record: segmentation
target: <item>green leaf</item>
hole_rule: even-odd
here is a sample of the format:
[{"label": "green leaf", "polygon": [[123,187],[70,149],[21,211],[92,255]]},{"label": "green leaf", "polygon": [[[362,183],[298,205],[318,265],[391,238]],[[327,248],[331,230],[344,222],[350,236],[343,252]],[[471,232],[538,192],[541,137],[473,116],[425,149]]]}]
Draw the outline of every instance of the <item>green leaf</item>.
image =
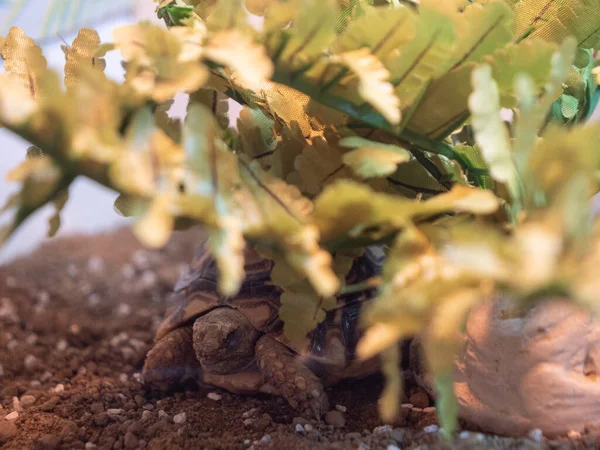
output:
[{"label": "green leaf", "polygon": [[491,176],[496,180],[507,185],[514,203],[519,204],[521,199],[520,182],[513,159],[511,146],[508,131],[500,115],[500,101],[498,87],[492,76],[491,68],[485,64],[472,72],[473,92],[468,100],[472,116],[472,124],[475,135],[475,139],[489,168]]},{"label": "green leaf", "polygon": [[319,297],[311,286],[306,280],[297,281],[297,278],[295,283],[287,286],[280,299],[281,303],[280,316],[284,324],[284,331],[286,338],[293,342],[300,342],[325,319],[327,310],[331,309],[336,306],[336,301],[335,297],[323,298]]},{"label": "green leaf", "polygon": [[256,90],[260,89],[267,80],[272,76],[273,70],[273,65],[271,61],[267,56],[266,51],[264,47],[255,43],[252,39],[236,30],[226,30],[218,33],[212,36],[206,47],[205,52],[206,57],[214,62],[224,65],[234,72],[234,77],[243,85],[251,89]]},{"label": "green leaf", "polygon": [[365,15],[352,21],[338,40],[334,50],[339,53],[360,49],[364,47],[369,48],[374,55],[384,61],[392,51],[412,40],[415,32],[415,14],[407,8],[400,8],[391,10],[387,8],[370,8]]},{"label": "green leaf", "polygon": [[322,240],[329,245],[341,238],[361,238],[377,240],[392,234],[409,225],[416,218],[423,219],[445,213],[454,212],[465,212],[477,214],[490,214],[498,208],[498,200],[489,192],[456,184],[450,192],[438,195],[426,201],[414,201],[394,195],[376,193],[365,185],[347,180],[340,180],[325,188],[315,202],[314,219],[321,231]]},{"label": "green leaf", "polygon": [[538,134],[546,120],[547,115],[552,104],[561,93],[563,84],[570,72],[576,52],[576,43],[574,39],[567,39],[561,46],[559,50],[553,54],[550,78],[545,85],[543,95],[539,97],[530,76],[520,74],[515,80],[515,89],[520,100],[519,105],[519,113],[514,130],[514,138],[513,151],[517,169],[524,179],[525,184],[528,184],[526,166],[530,151],[533,149]]},{"label": "green leaf", "polygon": [[332,256],[319,246],[319,231],[310,219],[313,208],[312,202],[303,196],[297,188],[263,171],[257,161],[249,164],[242,161],[242,179],[250,195],[240,199],[237,206],[245,212],[245,223],[251,224],[246,231],[248,235],[276,244],[286,261],[298,274],[306,277],[319,295],[325,297],[333,295],[339,288],[339,281],[332,269]]},{"label": "green leaf", "polygon": [[158,17],[161,18],[167,16],[169,19],[172,25],[181,25],[184,20],[192,17],[193,7],[188,6],[172,5],[168,5],[163,7],[158,10]]},{"label": "green leaf", "polygon": [[[273,32],[267,43],[271,57],[275,59],[278,65],[289,71],[293,71],[303,67],[310,63],[332,44],[336,37],[335,31],[338,14],[338,9],[335,0],[293,0],[286,2],[279,2],[269,9],[265,17],[265,30]],[[281,28],[291,21],[290,27],[283,30]]]},{"label": "green leaf", "polygon": [[438,398],[436,402],[437,414],[440,420],[440,424],[443,430],[446,441],[450,441],[455,430],[456,430],[458,423],[458,405],[454,391],[454,378],[451,372],[446,374],[436,374],[434,377],[434,383],[438,396]]},{"label": "green leaf", "polygon": [[[216,260],[220,275],[219,280],[219,289],[225,295],[233,295],[238,291],[244,278],[244,260],[243,253],[245,245],[243,234],[243,226],[234,209],[233,191],[240,183],[237,159],[219,138],[218,128],[210,110],[201,104],[195,103],[189,105],[183,132],[183,144],[187,157],[188,164],[186,178],[187,191],[191,198],[200,201],[199,206],[210,202],[214,225],[209,227],[208,247]],[[202,206],[197,213],[202,215],[206,214],[205,206]],[[200,216],[201,221],[208,218]]]},{"label": "green leaf", "polygon": [[386,380],[385,386],[379,400],[379,409],[381,417],[385,422],[393,422],[397,417],[402,395],[403,380],[400,372],[401,360],[400,349],[398,345],[392,345],[381,353],[382,365],[382,371]]},{"label": "green leaf", "polygon": [[452,53],[454,48],[456,35],[455,26],[456,15],[454,11],[446,7],[440,7],[440,3],[436,3],[434,7],[429,1],[421,5],[417,20],[415,37],[399,48],[397,54],[390,57],[386,64],[391,73],[391,80],[397,94],[401,101],[402,108],[405,109],[420,97],[421,92],[426,89],[429,83],[433,78],[442,74],[442,66]]},{"label": "green leaf", "polygon": [[305,145],[301,152],[295,159],[294,166],[296,170],[287,177],[287,180],[299,187],[301,191],[312,197],[318,194],[326,186],[332,183],[336,180],[344,178],[351,178],[351,172],[349,168],[344,165],[342,152],[337,148],[331,145],[322,138],[317,138],[313,140],[311,145]]},{"label": "green leaf", "polygon": [[531,0],[527,2],[522,2],[515,10],[516,19],[515,24],[516,35],[520,35],[523,30],[530,28],[534,29],[530,37],[540,37],[544,40],[558,44],[562,43],[565,39],[571,36],[575,38],[579,47],[584,48],[598,48],[600,44],[600,2],[596,0],[571,0],[567,3],[549,0]]},{"label": "green leaf", "polygon": [[482,5],[473,4],[457,17],[456,31],[457,35],[456,45],[450,57],[440,68],[441,72],[450,71],[468,62],[477,62],[483,57],[502,47],[512,40],[511,27],[513,19],[513,13],[503,0],[491,0]]},{"label": "green leaf", "polygon": [[365,179],[390,175],[396,171],[397,165],[409,161],[411,157],[410,152],[397,146],[371,141],[355,136],[350,136],[339,141],[338,146],[354,148],[356,149],[343,155],[343,163],[350,166],[357,175]]},{"label": "green leaf", "polygon": [[367,48],[346,52],[335,56],[333,60],[344,66],[348,67],[357,78],[357,90],[361,97],[381,113],[390,124],[395,125],[399,124],[401,119],[400,105],[400,101],[394,92],[394,87],[389,81],[390,74],[378,58]]},{"label": "green leaf", "polygon": [[61,192],[57,194],[53,202],[55,209],[55,213],[49,220],[49,224],[48,237],[54,237],[58,231],[61,225],[61,217],[60,215],[67,202],[69,197],[69,192],[67,188]]}]

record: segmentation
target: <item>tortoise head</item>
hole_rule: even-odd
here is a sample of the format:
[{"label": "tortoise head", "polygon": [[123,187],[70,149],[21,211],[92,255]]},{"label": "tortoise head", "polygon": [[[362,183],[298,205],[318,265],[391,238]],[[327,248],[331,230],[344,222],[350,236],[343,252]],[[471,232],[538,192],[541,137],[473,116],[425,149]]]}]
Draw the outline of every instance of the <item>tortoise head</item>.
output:
[{"label": "tortoise head", "polygon": [[196,355],[204,371],[215,374],[223,375],[236,373],[247,367],[253,362],[255,355],[255,346],[260,334],[244,315],[235,309],[228,307],[221,307],[213,310],[195,320],[193,328],[193,344]]}]

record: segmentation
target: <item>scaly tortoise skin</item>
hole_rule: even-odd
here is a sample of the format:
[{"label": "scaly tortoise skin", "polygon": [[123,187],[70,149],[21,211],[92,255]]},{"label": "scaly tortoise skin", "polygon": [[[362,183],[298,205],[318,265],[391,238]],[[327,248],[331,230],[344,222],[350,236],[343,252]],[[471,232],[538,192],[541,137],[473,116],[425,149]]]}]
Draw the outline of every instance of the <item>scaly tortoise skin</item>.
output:
[{"label": "scaly tortoise skin", "polygon": [[[266,392],[283,396],[292,407],[307,415],[319,418],[329,407],[324,388],[346,378],[360,378],[379,371],[379,360],[360,361],[355,358],[355,347],[360,336],[358,317],[364,302],[373,297],[373,291],[350,294],[338,298],[338,307],[328,312],[325,320],[301,343],[293,345],[286,340],[278,314],[281,290],[271,282],[270,274],[274,264],[249,247],[245,250],[246,278],[238,294],[232,298],[222,297],[217,290],[218,272],[214,261],[202,244],[191,265],[176,285],[166,317],[157,331],[155,346],[148,352],[143,372],[145,382],[151,387],[170,389],[190,379],[202,385],[212,385],[237,393]],[[355,283],[379,274],[383,260],[383,252],[377,248],[370,248],[355,261],[347,278],[347,283]]]}]

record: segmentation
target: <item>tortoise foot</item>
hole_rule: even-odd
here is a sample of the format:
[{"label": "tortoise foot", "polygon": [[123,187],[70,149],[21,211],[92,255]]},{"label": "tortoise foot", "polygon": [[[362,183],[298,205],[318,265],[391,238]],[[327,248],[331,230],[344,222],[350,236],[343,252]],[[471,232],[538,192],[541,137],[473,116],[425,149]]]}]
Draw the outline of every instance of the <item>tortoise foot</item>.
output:
[{"label": "tortoise foot", "polygon": [[329,402],[321,380],[307,367],[284,345],[269,336],[262,336],[256,344],[256,360],[263,376],[264,381],[270,384],[287,400],[291,407],[310,417],[320,419],[324,413],[328,410]]},{"label": "tortoise foot", "polygon": [[190,380],[199,383],[201,376],[201,368],[194,351],[192,337],[192,326],[175,329],[161,338],[147,354],[142,374],[147,388],[163,391],[170,390]]}]

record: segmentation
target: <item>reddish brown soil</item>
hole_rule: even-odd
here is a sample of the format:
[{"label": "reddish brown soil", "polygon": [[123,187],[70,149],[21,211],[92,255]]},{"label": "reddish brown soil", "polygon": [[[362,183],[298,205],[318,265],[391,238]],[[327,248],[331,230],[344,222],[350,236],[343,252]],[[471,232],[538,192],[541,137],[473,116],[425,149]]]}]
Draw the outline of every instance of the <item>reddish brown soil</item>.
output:
[{"label": "reddish brown soil", "polygon": [[[379,376],[340,385],[328,392],[332,404],[345,407],[343,428],[303,421],[280,399],[268,396],[239,396],[216,390],[191,386],[174,393],[160,395],[144,389],[139,375],[146,353],[153,343],[154,333],[164,313],[166,296],[176,280],[181,266],[189,261],[200,236],[195,231],[177,234],[164,250],[152,252],[143,249],[127,229],[109,235],[72,237],[50,241],[35,253],[0,269],[0,447],[7,449],[227,449],[413,449],[445,448],[438,432],[424,426],[436,423],[434,409],[403,408],[404,414],[393,427],[379,428],[382,424],[377,414],[377,401],[382,385]],[[457,438],[452,448],[598,448],[595,435],[556,442],[506,439],[470,432]],[[417,406],[427,406],[428,399],[415,391],[408,381],[408,395]],[[16,420],[4,419],[15,411],[19,414]],[[181,413],[185,413],[185,422],[175,424]],[[211,393],[222,396],[216,401]]]}]

